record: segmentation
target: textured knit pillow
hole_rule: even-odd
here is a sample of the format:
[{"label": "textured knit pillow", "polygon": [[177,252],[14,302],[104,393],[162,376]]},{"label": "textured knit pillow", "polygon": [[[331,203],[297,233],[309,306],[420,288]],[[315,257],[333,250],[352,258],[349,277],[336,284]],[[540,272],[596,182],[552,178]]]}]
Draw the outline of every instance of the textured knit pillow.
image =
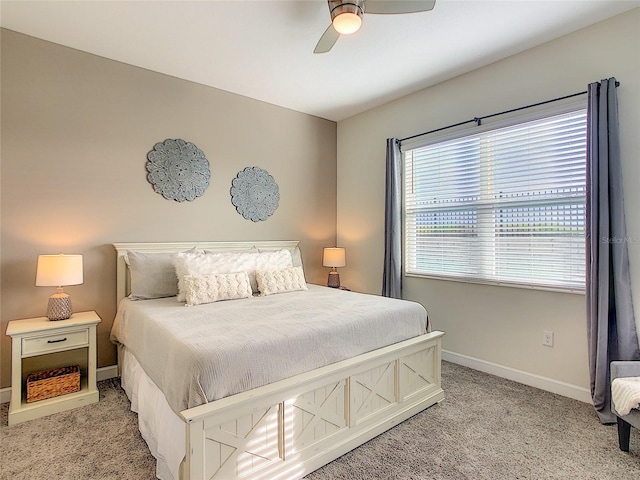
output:
[{"label": "textured knit pillow", "polygon": [[[255,252],[240,252],[238,253],[179,253],[174,256],[174,264],[178,280],[178,291],[177,300],[182,302],[186,299],[185,295],[184,278],[187,275],[209,275],[245,272],[253,276],[256,268],[257,260],[259,253]],[[257,283],[254,290],[257,291]]]},{"label": "textured knit pillow", "polygon": [[260,295],[263,296],[275,294],[308,289],[304,276],[302,267],[298,266],[279,270],[256,270],[256,278]]},{"label": "textured knit pillow", "polygon": [[188,275],[184,277],[184,281],[186,302],[186,306],[193,306],[201,304],[233,299],[248,298],[252,298],[252,292],[247,272],[237,272],[239,273],[208,275]]}]

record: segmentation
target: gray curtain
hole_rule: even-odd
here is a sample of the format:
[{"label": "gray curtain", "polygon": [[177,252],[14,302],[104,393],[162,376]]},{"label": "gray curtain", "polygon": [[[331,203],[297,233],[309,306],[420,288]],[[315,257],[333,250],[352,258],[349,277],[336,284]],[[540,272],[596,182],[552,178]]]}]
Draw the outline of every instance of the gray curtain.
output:
[{"label": "gray curtain", "polygon": [[595,409],[602,423],[615,423],[615,417],[611,412],[610,362],[616,360],[640,360],[631,290],[622,187],[622,178],[618,123],[618,107],[615,77],[588,85],[587,162],[587,216],[586,250],[587,270],[586,280],[588,344],[590,368],[591,393]]},{"label": "gray curtain", "polygon": [[386,157],[385,226],[385,246],[383,276],[382,295],[394,298],[401,298],[402,294],[401,275],[402,256],[401,237],[402,231],[401,204],[402,200],[401,195],[401,156],[399,140],[395,138],[387,138]]}]

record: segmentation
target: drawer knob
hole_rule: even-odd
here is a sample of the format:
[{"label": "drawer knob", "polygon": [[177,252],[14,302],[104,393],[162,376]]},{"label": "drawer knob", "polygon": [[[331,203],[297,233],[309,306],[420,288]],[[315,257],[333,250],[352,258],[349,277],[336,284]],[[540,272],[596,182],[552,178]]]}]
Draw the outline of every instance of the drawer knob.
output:
[{"label": "drawer knob", "polygon": [[64,338],[55,340],[48,340],[47,343],[50,344],[56,343],[63,342],[67,340],[67,337]]}]

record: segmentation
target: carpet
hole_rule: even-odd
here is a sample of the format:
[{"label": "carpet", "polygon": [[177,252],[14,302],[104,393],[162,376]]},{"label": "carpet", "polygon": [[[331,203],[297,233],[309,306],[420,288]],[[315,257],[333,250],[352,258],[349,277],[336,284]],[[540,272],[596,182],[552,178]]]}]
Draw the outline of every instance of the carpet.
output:
[{"label": "carpet", "polygon": [[[632,429],[630,453],[621,452],[618,447],[616,426],[602,426],[590,405],[443,361],[442,382],[446,397],[442,403],[435,405],[307,476],[307,480],[492,480],[511,479],[640,480],[640,431]],[[4,480],[59,479],[116,479],[151,480],[155,478],[155,463],[137,429],[137,416],[129,410],[129,403],[116,378],[99,382],[100,399],[98,403],[12,426],[7,426],[8,404],[2,404],[0,411],[0,478]]]}]

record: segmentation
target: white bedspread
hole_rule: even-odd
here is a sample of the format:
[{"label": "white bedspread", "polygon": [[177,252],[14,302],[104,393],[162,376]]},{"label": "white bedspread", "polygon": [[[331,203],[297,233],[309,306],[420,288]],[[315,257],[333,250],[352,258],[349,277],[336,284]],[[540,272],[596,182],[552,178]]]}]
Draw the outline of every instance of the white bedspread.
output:
[{"label": "white bedspread", "polygon": [[111,333],[112,340],[122,343],[135,355],[147,374],[162,391],[172,409],[177,413],[188,408],[267,384],[426,333],[428,329],[427,311],[418,303],[309,285],[309,290],[268,296],[226,301],[187,308],[174,297],[154,300],[136,301],[125,299],[120,303]]}]

